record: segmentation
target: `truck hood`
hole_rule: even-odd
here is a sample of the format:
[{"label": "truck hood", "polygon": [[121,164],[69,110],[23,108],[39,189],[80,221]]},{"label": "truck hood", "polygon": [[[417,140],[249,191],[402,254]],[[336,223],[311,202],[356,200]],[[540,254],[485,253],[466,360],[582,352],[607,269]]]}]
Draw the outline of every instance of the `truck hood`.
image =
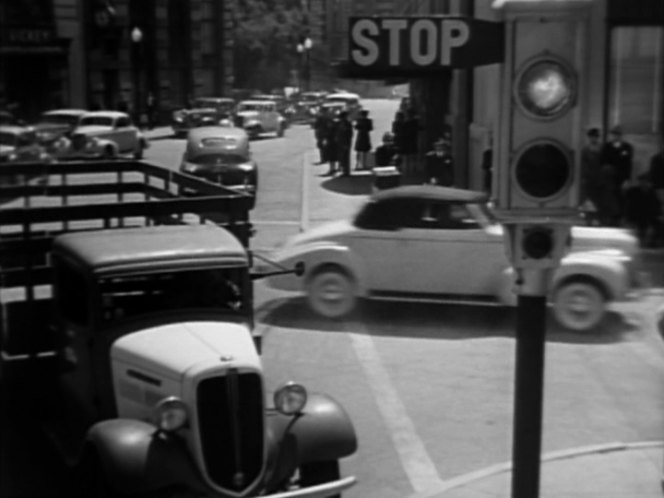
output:
[{"label": "truck hood", "polygon": [[93,135],[98,134],[107,133],[113,129],[109,126],[97,125],[86,125],[84,126],[80,126],[76,128],[75,133],[81,133],[87,135]]},{"label": "truck hood", "polygon": [[157,326],[123,336],[113,344],[111,354],[113,361],[135,366],[161,378],[177,379],[190,370],[203,368],[209,365],[213,367],[223,364],[226,368],[249,368],[260,370],[260,360],[250,332],[246,325],[240,323],[219,321],[190,321]]}]

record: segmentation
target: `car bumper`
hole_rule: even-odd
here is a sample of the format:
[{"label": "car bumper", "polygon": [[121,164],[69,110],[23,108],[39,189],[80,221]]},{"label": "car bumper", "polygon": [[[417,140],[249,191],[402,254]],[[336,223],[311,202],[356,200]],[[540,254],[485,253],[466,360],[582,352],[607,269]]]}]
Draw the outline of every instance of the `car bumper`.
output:
[{"label": "car bumper", "polygon": [[351,487],[356,483],[356,479],[353,475],[345,478],[315,486],[263,496],[266,498],[323,498],[338,494]]}]

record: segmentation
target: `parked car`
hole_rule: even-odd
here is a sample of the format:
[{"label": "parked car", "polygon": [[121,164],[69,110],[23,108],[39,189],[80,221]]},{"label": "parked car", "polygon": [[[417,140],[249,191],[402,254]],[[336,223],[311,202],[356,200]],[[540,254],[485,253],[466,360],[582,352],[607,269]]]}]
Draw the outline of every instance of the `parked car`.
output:
[{"label": "parked car", "polygon": [[73,132],[102,140],[107,140],[106,147],[106,153],[108,157],[117,157],[129,154],[138,159],[143,158],[144,150],[150,146],[147,138],[133,123],[128,114],[117,111],[95,111],[86,113],[80,118],[79,125]]},{"label": "parked car", "polygon": [[235,104],[235,100],[231,98],[221,97],[201,97],[194,100],[192,109],[181,109],[173,112],[172,119],[172,128],[176,136],[185,136],[190,129],[201,126],[219,125],[232,126],[232,115]]},{"label": "parked car", "polygon": [[295,114],[295,108],[292,102],[287,99],[284,95],[272,94],[254,94],[248,99],[253,100],[257,100],[270,102],[274,102],[276,105],[276,109],[285,119],[286,126],[289,126]]},{"label": "parked car", "polygon": [[48,147],[54,144],[60,138],[64,135],[68,135],[79,125],[81,117],[89,111],[81,109],[58,109],[44,112],[33,126],[37,133],[39,139],[42,144]]},{"label": "parked car", "polygon": [[359,112],[362,108],[359,95],[354,93],[346,92],[330,93],[324,98],[323,103],[341,103],[345,105],[345,109],[348,113],[351,121],[359,117]]},{"label": "parked car", "polygon": [[69,137],[63,136],[56,140],[50,148],[51,153],[57,161],[100,159],[111,159],[119,157],[116,143],[112,140],[88,135],[84,133],[74,132]]},{"label": "parked car", "polygon": [[[505,255],[502,225],[496,220],[485,193],[430,185],[397,187],[375,193],[352,218],[320,226],[292,238],[270,257],[281,265],[305,263],[306,273],[302,281],[283,277],[272,277],[268,284],[276,288],[305,291],[310,308],[324,317],[338,318],[353,312],[359,298],[386,298],[421,297],[486,302],[488,296],[495,304],[516,305],[513,271]],[[603,318],[608,301],[626,299],[633,288],[636,274],[633,261],[638,246],[636,238],[626,230],[610,228],[572,227],[572,249],[563,259],[552,280],[550,297],[554,316],[561,325],[573,330],[588,330],[597,326]]]},{"label": "parked car", "polygon": [[39,143],[37,135],[33,128],[13,125],[0,125],[0,163],[17,162],[28,162],[47,161],[52,159],[44,147]]},{"label": "parked car", "polygon": [[285,117],[278,112],[275,102],[262,100],[246,100],[239,103],[236,108],[235,117],[235,126],[242,128],[248,132],[250,138],[257,138],[261,135],[267,133],[273,133],[280,137],[284,135],[287,126]]},{"label": "parked car", "polygon": [[180,169],[183,173],[188,173],[248,194],[252,195],[251,209],[255,206],[255,200],[258,184],[258,170],[257,165],[251,157],[248,133],[241,128],[232,128],[215,126],[192,129],[188,134],[186,150],[183,155]]}]

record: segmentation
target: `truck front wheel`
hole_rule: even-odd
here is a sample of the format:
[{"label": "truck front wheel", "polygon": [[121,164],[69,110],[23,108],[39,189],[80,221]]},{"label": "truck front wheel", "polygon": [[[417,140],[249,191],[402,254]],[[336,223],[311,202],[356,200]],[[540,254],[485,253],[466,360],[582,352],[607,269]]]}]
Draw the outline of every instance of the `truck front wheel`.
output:
[{"label": "truck front wheel", "polygon": [[[340,479],[340,469],[339,462],[335,460],[331,461],[314,462],[300,466],[300,486],[303,487],[313,486],[330,482],[335,481]],[[325,498],[341,498],[341,494],[335,494]]]},{"label": "truck front wheel", "polygon": [[607,298],[599,284],[588,279],[572,279],[562,284],[555,290],[553,298],[553,315],[557,322],[565,328],[576,331],[587,331],[599,325],[605,315]]}]

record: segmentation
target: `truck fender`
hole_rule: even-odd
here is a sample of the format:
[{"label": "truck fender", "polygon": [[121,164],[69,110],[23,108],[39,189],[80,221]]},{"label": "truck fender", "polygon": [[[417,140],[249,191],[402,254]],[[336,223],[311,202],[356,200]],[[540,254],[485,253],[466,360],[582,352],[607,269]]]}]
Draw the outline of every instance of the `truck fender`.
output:
[{"label": "truck fender", "polygon": [[349,416],[340,404],[328,395],[314,393],[309,395],[306,406],[301,414],[291,417],[280,414],[268,417],[268,439],[271,443],[270,453],[278,452],[280,458],[287,456],[286,460],[293,462],[298,466],[309,462],[335,460],[351,455],[357,451],[357,437],[352,423]]},{"label": "truck fender", "polygon": [[93,457],[97,457],[103,473],[108,483],[112,483],[118,492],[125,494],[138,493],[161,488],[176,484],[183,484],[189,488],[203,492],[208,490],[194,463],[190,457],[184,442],[175,436],[160,431],[153,425],[139,420],[127,419],[113,419],[97,423],[88,431],[85,451],[81,459],[84,466]]}]

